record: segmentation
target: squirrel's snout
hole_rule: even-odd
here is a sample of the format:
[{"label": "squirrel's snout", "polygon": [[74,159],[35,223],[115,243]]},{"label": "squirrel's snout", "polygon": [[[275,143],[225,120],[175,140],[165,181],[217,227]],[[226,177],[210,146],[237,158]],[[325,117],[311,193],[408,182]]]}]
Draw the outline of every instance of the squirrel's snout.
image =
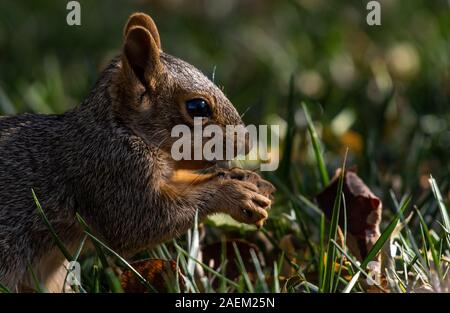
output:
[{"label": "squirrel's snout", "polygon": [[243,124],[233,127],[233,132],[227,131],[225,138],[225,147],[226,151],[232,151],[232,158],[242,155],[247,155],[251,150],[253,145],[252,142],[251,134]]}]

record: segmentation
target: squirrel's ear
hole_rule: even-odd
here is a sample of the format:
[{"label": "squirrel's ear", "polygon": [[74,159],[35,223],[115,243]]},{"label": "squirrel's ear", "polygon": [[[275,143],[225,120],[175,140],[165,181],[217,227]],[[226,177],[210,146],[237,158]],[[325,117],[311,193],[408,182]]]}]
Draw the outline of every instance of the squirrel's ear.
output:
[{"label": "squirrel's ear", "polygon": [[158,48],[161,50],[161,43],[159,33],[157,29],[156,25],[153,20],[149,15],[142,13],[135,13],[130,16],[126,25],[124,29],[124,36],[126,37],[130,29],[134,26],[140,26],[148,30],[152,36]]},{"label": "squirrel's ear", "polygon": [[149,81],[148,80],[158,74],[161,65],[160,60],[160,51],[153,37],[147,29],[140,26],[132,26],[129,30],[125,38],[124,49],[124,53],[123,55],[126,62],[130,67],[136,76],[144,85],[148,85]]}]

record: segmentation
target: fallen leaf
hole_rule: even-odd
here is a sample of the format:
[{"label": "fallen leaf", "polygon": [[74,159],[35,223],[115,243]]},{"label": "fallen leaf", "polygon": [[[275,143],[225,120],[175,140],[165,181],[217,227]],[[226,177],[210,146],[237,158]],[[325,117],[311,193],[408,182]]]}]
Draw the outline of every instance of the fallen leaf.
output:
[{"label": "fallen leaf", "polygon": [[[347,245],[352,253],[361,261],[366,257],[368,252],[376,242],[380,235],[379,225],[381,221],[382,207],[382,203],[380,199],[374,195],[357,174],[352,170],[347,170],[344,175],[343,194],[344,194],[347,220],[347,230],[350,235],[347,239]],[[324,212],[327,218],[331,220],[333,205],[337,194],[339,178],[342,170],[338,169],[335,175],[328,186],[316,197],[319,206]],[[344,224],[344,217],[343,210],[344,206],[341,206],[341,213],[339,217],[339,225],[343,230]]]},{"label": "fallen leaf", "polygon": [[[142,260],[131,264],[135,270],[141,274],[149,283],[153,287],[160,293],[171,291],[167,287],[167,283],[175,280],[177,270],[179,274],[179,279],[180,289],[184,291],[184,283],[181,272],[176,266],[176,262],[172,260],[152,259]],[[123,271],[120,277],[120,281],[124,292],[131,293],[146,293],[150,291],[148,287],[141,283],[134,273],[128,269]]]}]

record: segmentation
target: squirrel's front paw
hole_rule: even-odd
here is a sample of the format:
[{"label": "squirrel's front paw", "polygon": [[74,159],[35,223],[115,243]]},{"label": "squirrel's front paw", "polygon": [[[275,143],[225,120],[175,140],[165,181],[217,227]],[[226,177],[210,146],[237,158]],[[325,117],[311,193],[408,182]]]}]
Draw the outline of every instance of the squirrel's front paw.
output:
[{"label": "squirrel's front paw", "polygon": [[265,180],[255,173],[237,168],[229,170],[224,170],[218,171],[217,175],[221,181],[221,193],[224,197],[222,206],[224,212],[229,214],[238,221],[250,224],[254,224],[261,228],[268,216],[267,209],[269,209],[272,202],[270,198],[272,193],[275,189],[272,184]]},{"label": "squirrel's front paw", "polygon": [[242,169],[238,167],[227,170],[221,170],[223,169],[217,171],[217,175],[225,179],[230,179],[249,182],[257,187],[259,193],[264,196],[272,199],[272,194],[275,190],[275,187],[269,182],[260,177],[259,175],[251,171]]}]

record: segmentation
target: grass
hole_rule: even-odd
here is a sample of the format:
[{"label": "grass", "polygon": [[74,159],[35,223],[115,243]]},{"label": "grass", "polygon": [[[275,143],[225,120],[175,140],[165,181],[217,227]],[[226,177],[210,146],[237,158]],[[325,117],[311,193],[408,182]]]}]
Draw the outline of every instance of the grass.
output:
[{"label": "grass", "polygon": [[[450,248],[449,196],[449,128],[450,124],[448,70],[449,15],[446,1],[401,1],[386,8],[382,27],[372,28],[362,24],[364,7],[357,1],[341,1],[324,5],[290,1],[261,1],[250,6],[243,1],[232,2],[226,15],[216,15],[224,9],[220,1],[192,9],[191,1],[181,1],[177,6],[149,4],[101,1],[83,3],[83,28],[61,27],[61,7],[55,2],[42,3],[38,12],[32,4],[17,5],[4,1],[0,3],[3,57],[0,61],[0,116],[25,112],[61,113],[81,102],[96,79],[101,63],[120,50],[123,24],[129,12],[142,10],[153,14],[160,30],[164,50],[191,62],[208,74],[213,69],[215,82],[226,85],[225,92],[248,122],[266,124],[274,117],[284,126],[279,171],[262,174],[276,186],[275,202],[266,225],[260,230],[217,217],[195,224],[189,233],[125,260],[100,240],[79,215],[78,221],[87,234],[73,256],[64,245],[45,216],[45,208],[39,205],[39,194],[33,194],[36,206],[55,242],[68,261],[81,261],[82,285],[76,292],[121,292],[120,271],[129,271],[148,292],[155,292],[153,282],[142,276],[133,266],[133,261],[150,258],[174,261],[179,269],[165,284],[168,291],[211,292],[388,292],[449,291]],[[342,228],[343,238],[339,238],[337,224],[339,215],[347,222],[345,200],[337,193],[331,221],[327,220],[314,200],[338,167],[358,165],[358,174],[384,204],[380,238],[364,260],[358,260],[347,248],[347,226]],[[381,256],[381,283],[376,282],[369,263]],[[235,238],[257,245],[246,256],[241,251],[242,245]],[[203,258],[216,242],[215,265]],[[410,68],[400,73],[405,60],[395,55],[410,56]],[[121,12],[113,20],[106,12]],[[89,242],[96,248],[86,254]],[[10,291],[0,283],[0,293]],[[35,281],[36,289],[41,291],[40,282]]]},{"label": "grass", "polygon": [[[326,292],[330,292],[333,290],[335,275],[335,271],[334,269],[336,260],[335,256],[336,252],[336,248],[332,241],[337,241],[338,231],[338,227],[339,217],[341,213],[342,199],[344,198],[343,189],[345,168],[347,153],[346,153],[343,164],[341,173],[339,177],[338,188],[335,198],[332,214],[332,218],[330,224],[330,229],[328,239],[328,244],[327,248],[326,257],[325,268],[321,270],[323,274],[323,280],[321,283],[321,291]],[[323,164],[318,163],[318,167],[322,168]],[[317,159],[321,160],[318,154],[316,154]],[[312,139],[313,143],[317,141],[317,139]],[[312,126],[308,127],[312,129]],[[312,124],[309,122],[310,126]]]},{"label": "grass", "polygon": [[[188,234],[141,253],[135,259],[149,258],[175,261],[179,270],[165,278],[166,291],[174,292],[317,292],[321,293],[338,292],[342,293],[375,291],[384,292],[449,291],[449,277],[450,261],[448,212],[436,180],[430,176],[429,182],[432,195],[420,204],[413,202],[414,197],[404,196],[399,204],[391,192],[396,210],[385,212],[381,235],[363,261],[358,261],[345,245],[347,241],[347,226],[341,229],[344,235],[343,244],[338,237],[338,220],[342,213],[346,222],[346,204],[343,192],[343,174],[340,175],[331,221],[327,220],[324,215],[314,203],[313,195],[302,194],[288,181],[294,179],[289,172],[272,173],[268,176],[279,188],[275,197],[276,201],[267,225],[261,230],[247,228],[239,235],[244,241],[257,234],[267,239],[275,247],[269,252],[259,245],[256,252],[252,247],[247,258],[243,257],[238,246],[240,242],[232,240],[233,257],[228,257],[224,244],[239,227],[237,223],[214,226],[207,220],[202,231],[219,232],[223,247],[214,253],[219,254],[220,264],[209,264],[201,260],[202,249],[207,249],[211,241],[201,237],[198,220]],[[81,216],[76,216],[86,235],[74,256],[70,254],[48,220],[36,194],[32,191],[36,206],[57,246],[69,262],[81,260],[83,273],[81,286],[75,288],[75,292],[123,292],[117,269],[130,271],[149,292],[158,292],[153,286],[154,281],[149,281],[134,268],[132,262],[122,257],[97,238]],[[305,115],[316,167],[321,187],[329,182],[322,145],[306,105],[302,103],[301,107]],[[381,273],[372,273],[369,264],[381,254]],[[81,256],[86,240],[91,240],[96,251]],[[285,243],[290,235],[300,242],[294,249]],[[432,220],[421,213],[437,210],[438,219]],[[226,268],[234,265],[239,274],[229,277]],[[45,292],[32,272],[37,292]],[[346,152],[341,168],[345,169],[348,161]],[[0,285],[0,292],[9,292],[6,287]],[[407,210],[412,208],[412,214],[405,218]],[[185,283],[180,285],[180,278]]]}]

